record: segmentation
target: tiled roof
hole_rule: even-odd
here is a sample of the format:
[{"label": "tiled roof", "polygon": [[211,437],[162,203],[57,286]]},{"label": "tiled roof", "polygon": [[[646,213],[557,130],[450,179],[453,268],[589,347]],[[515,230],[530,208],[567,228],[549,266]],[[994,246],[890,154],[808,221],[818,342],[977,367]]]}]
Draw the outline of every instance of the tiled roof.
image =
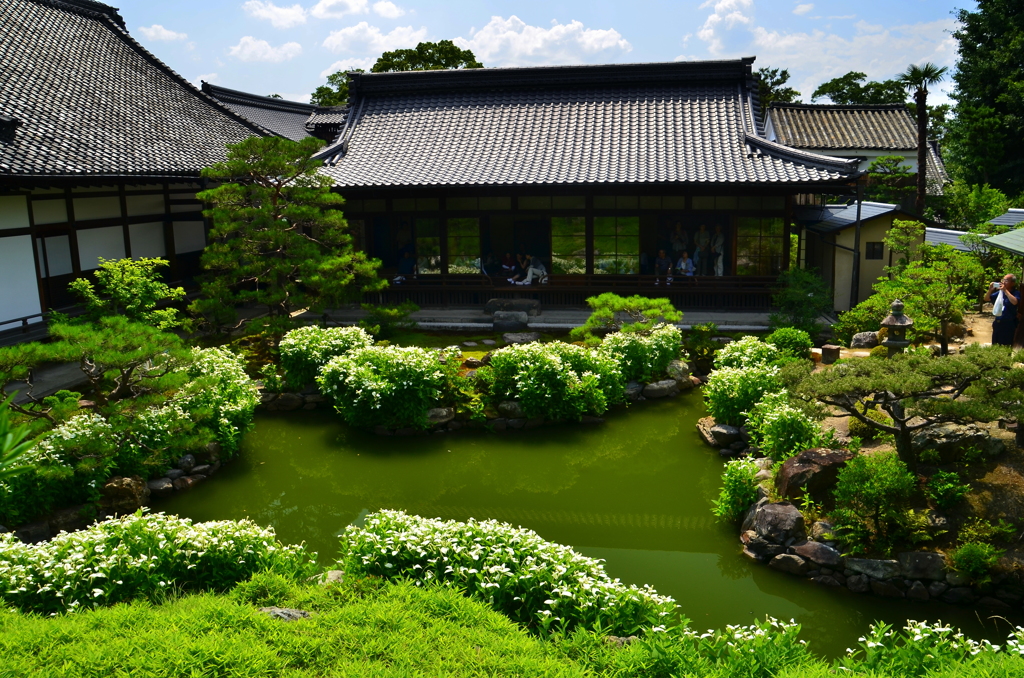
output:
[{"label": "tiled roof", "polygon": [[0,113],[21,122],[12,133],[0,134],[0,175],[93,176],[195,176],[201,168],[225,158],[225,144],[267,132],[199,91],[129,37],[116,9],[87,0],[0,0]]},{"label": "tiled roof", "polygon": [[961,240],[961,236],[965,235],[965,231],[960,231],[949,229],[926,227],[925,232],[925,242],[933,245],[946,244],[960,251],[970,251],[970,248]]},{"label": "tiled roof", "polygon": [[[818,233],[829,233],[845,229],[855,224],[857,216],[857,205],[855,201],[848,204],[838,204],[818,206],[806,206],[794,208],[794,219],[801,223],[808,229]],[[864,201],[861,205],[861,222],[901,211],[898,205],[892,204]]]},{"label": "tiled roof", "polygon": [[[915,119],[905,104],[869,105],[826,105],[781,103],[773,102],[768,110],[769,127],[774,139],[784,145],[815,151],[851,151],[851,157],[857,155],[857,151],[883,151],[892,155],[902,155],[910,159],[916,159],[917,147],[917,128]],[[941,194],[943,185],[950,181],[944,165],[935,148],[930,143],[928,149],[927,173],[930,194]]]},{"label": "tiled roof", "polygon": [[1016,226],[1024,222],[1024,209],[1009,209],[1006,213],[990,220],[989,223],[1011,226]]},{"label": "tiled roof", "polygon": [[318,108],[314,105],[252,94],[217,86],[203,81],[201,90],[216,99],[235,112],[256,124],[275,133],[293,140],[298,141],[310,135],[306,128],[306,123],[312,113]]},{"label": "tiled roof", "polygon": [[694,183],[797,184],[845,181],[856,174],[856,164],[781,146],[761,137],[751,65],[753,58],[732,61],[383,73],[350,73],[350,114],[335,143],[321,154],[328,164],[325,170],[341,186],[481,185],[690,182]]}]

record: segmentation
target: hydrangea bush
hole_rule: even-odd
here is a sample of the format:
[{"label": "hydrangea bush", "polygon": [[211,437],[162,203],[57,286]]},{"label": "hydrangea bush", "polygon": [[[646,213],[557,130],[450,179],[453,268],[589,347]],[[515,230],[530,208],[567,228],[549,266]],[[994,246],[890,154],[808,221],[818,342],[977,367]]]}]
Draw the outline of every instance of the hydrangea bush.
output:
[{"label": "hydrangea bush", "polygon": [[372,346],[374,342],[373,337],[360,327],[343,327],[323,328],[315,325],[298,328],[287,333],[279,343],[280,361],[290,388],[301,388],[314,381],[320,369],[333,358],[347,353],[355,349]]},{"label": "hydrangea bush", "polygon": [[192,381],[185,391],[189,394],[178,401],[178,405],[191,416],[196,423],[208,427],[226,455],[231,456],[237,452],[242,435],[252,427],[254,410],[260,401],[257,385],[245,374],[245,360],[224,347],[193,350],[193,362],[188,371]]},{"label": "hydrangea bush", "polygon": [[767,394],[781,391],[784,387],[779,378],[779,368],[774,366],[761,366],[748,368],[726,367],[715,369],[710,375],[707,383],[703,389],[703,395],[709,412],[717,423],[738,426],[745,422],[747,413]]},{"label": "hydrangea bush", "polygon": [[492,402],[517,399],[527,417],[546,417],[557,420],[579,420],[583,415],[602,415],[610,405],[621,402],[624,397],[624,381],[618,360],[609,354],[562,342],[536,343],[507,346],[493,353],[488,367],[477,372],[488,388]]},{"label": "hydrangea bush", "polygon": [[753,442],[764,455],[776,461],[782,461],[798,453],[815,446],[819,436],[819,428],[816,422],[800,410],[789,405],[789,395],[784,391],[767,394],[753,406],[747,414],[746,426]]},{"label": "hydrangea bush", "polygon": [[669,362],[679,358],[682,345],[682,335],[677,327],[670,325],[663,325],[647,335],[629,332],[617,332],[606,335],[597,351],[618,361],[624,381],[652,381],[666,373]]},{"label": "hydrangea bush", "polygon": [[98,523],[80,532],[62,533],[47,543],[23,544],[10,534],[0,534],[0,600],[20,610],[52,614],[143,598],[157,599],[171,590],[223,590],[259,572],[267,570],[294,576],[311,576],[315,571],[314,556],[301,546],[280,545],[272,529],[260,527],[249,521],[223,521],[194,524],[186,518],[140,513]]},{"label": "hydrangea bush", "polygon": [[743,369],[750,368],[757,368],[770,365],[777,361],[781,356],[779,349],[773,344],[766,343],[753,336],[746,336],[738,340],[725,345],[715,354],[714,363],[714,369],[731,368]]},{"label": "hydrangea bush", "polygon": [[428,519],[396,511],[387,510],[369,515],[363,527],[350,526],[341,538],[341,563],[346,573],[407,579],[420,583],[437,583],[462,590],[527,627],[542,632],[579,627],[604,630],[611,634],[630,635],[664,625],[676,607],[672,598],[659,595],[649,587],[627,586],[606,574],[601,561],[580,555],[568,547],[545,541],[532,531],[491,520],[462,522]]},{"label": "hydrangea bush", "polygon": [[461,351],[456,347],[435,351],[417,347],[371,346],[355,349],[348,353],[331,359],[323,368],[317,381],[323,394],[332,399],[337,410],[349,425],[364,426],[384,426],[390,428],[410,427],[428,428],[427,411],[453,396],[453,391],[457,389],[457,373]]}]

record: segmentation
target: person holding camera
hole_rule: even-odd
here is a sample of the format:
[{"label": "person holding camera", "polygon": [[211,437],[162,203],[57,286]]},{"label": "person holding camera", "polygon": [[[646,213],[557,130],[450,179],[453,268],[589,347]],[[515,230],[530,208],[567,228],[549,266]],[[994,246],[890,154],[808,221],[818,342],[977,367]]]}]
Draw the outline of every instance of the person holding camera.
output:
[{"label": "person holding camera", "polygon": [[1021,296],[1016,284],[1016,276],[1008,274],[999,282],[994,282],[990,284],[987,296],[988,300],[994,304],[1002,299],[1002,312],[996,316],[993,322],[992,339],[992,344],[1010,346],[1012,345],[1018,322],[1017,316],[1018,306]]}]

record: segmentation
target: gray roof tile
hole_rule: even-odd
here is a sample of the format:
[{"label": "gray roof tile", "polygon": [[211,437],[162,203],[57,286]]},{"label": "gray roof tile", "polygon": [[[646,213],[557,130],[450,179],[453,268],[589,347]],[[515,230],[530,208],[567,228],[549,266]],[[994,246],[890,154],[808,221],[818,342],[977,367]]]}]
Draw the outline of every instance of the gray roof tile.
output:
[{"label": "gray roof tile", "polygon": [[236,113],[258,125],[284,137],[297,141],[311,135],[306,127],[306,122],[317,109],[314,105],[257,95],[230,89],[203,82],[202,91],[216,99]]},{"label": "gray roof tile", "polygon": [[1024,222],[1024,209],[1009,209],[1006,213],[990,220],[990,223],[1001,225],[1016,226],[1023,222]]}]

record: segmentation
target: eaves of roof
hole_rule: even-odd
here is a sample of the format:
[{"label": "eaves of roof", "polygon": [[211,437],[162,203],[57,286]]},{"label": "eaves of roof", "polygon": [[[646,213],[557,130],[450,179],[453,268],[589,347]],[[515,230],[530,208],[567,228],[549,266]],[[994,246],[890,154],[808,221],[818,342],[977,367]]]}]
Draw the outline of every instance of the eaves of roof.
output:
[{"label": "eaves of roof", "polygon": [[1017,209],[1011,208],[1005,213],[989,221],[989,223],[1000,225],[1015,226],[1023,222],[1024,222],[1024,209]]},{"label": "eaves of roof", "polygon": [[1008,232],[985,238],[984,241],[987,245],[1006,251],[1019,256],[1024,256],[1024,228],[1019,228]]}]

